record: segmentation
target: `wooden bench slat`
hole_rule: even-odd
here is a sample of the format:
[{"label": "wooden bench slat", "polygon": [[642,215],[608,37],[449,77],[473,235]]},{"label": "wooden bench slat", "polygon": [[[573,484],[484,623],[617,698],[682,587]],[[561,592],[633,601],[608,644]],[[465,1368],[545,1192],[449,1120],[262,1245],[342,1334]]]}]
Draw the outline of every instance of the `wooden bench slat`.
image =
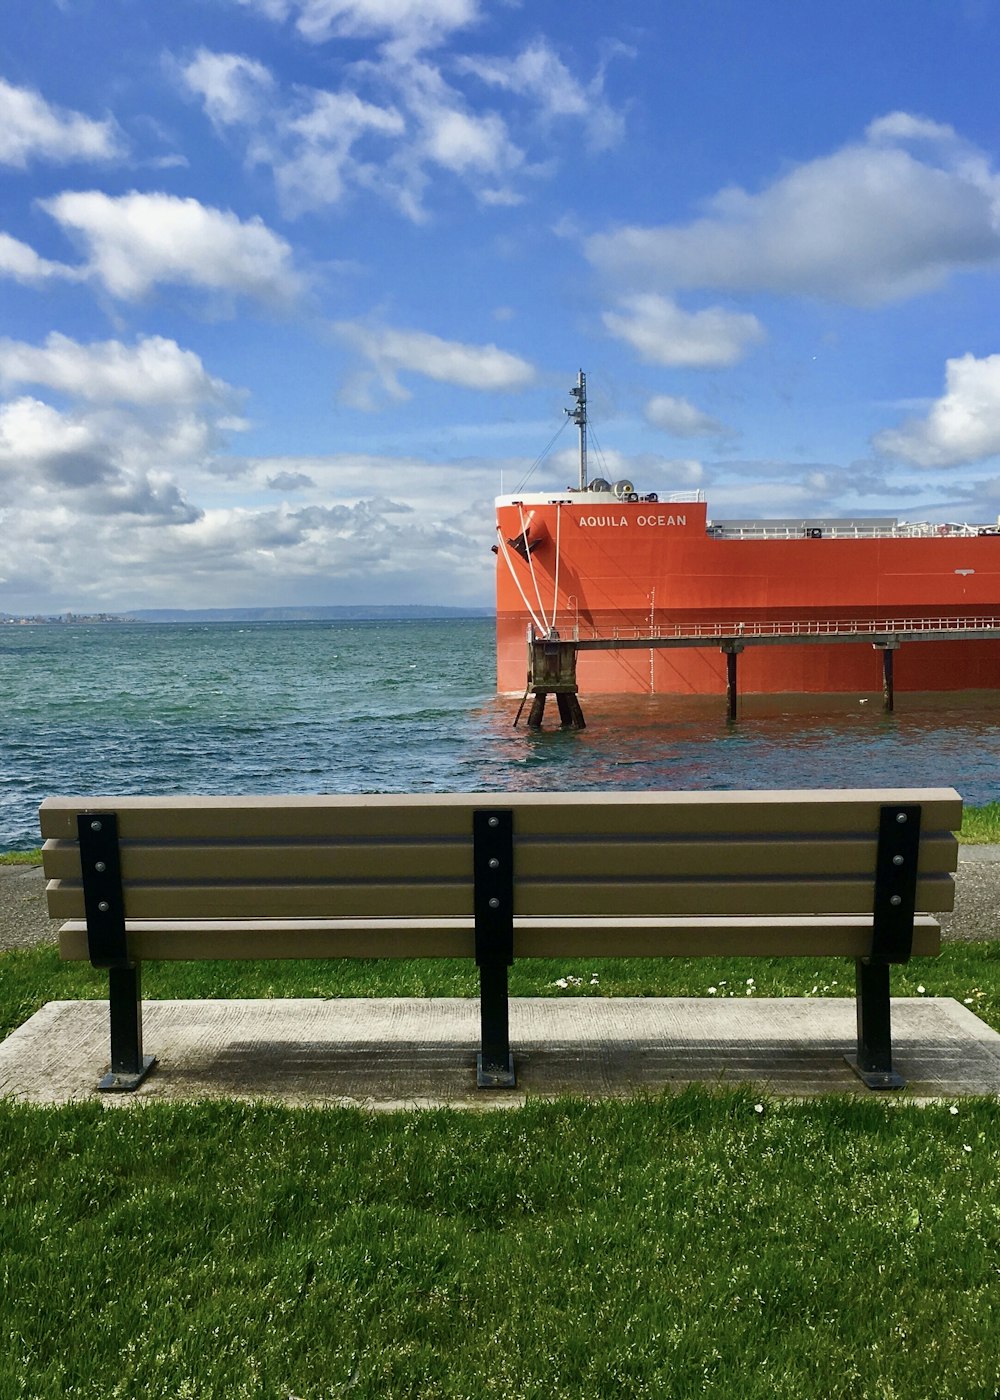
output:
[{"label": "wooden bench slat", "polygon": [[[565,883],[519,880],[515,889],[514,914],[528,916],[588,916],[607,910],[623,916],[703,914],[811,914],[867,912],[873,906],[874,884],[871,879],[775,879],[598,881],[581,879]],[[311,884],[131,885],[125,889],[125,916],[135,919],[154,918],[185,919],[271,917],[461,917],[473,905],[471,883],[369,882],[355,884]],[[917,907],[922,911],[943,911],[953,908],[954,882],[948,875],[917,878]],[[51,917],[74,918],[84,915],[82,887],[57,881],[50,883],[47,894]]]},{"label": "wooden bench slat", "polygon": [[[518,878],[564,880],[569,877],[604,875],[610,878],[797,875],[816,879],[849,875],[871,879],[875,864],[875,838],[684,840],[581,838],[576,841],[515,838],[515,861]],[[447,840],[436,842],[421,840],[374,843],[236,843],[123,844],[122,852],[123,881],[155,882],[168,879],[181,882],[248,880],[315,881],[345,877],[380,879],[389,868],[396,878],[473,879],[472,843]],[[949,833],[922,839],[919,866],[924,876],[956,870],[958,841]],[[50,840],[42,851],[46,877],[68,881],[81,879],[78,843]]]},{"label": "wooden bench slat", "polygon": [[709,832],[716,836],[794,831],[805,833],[875,833],[882,803],[922,803],[924,830],[952,831],[961,825],[962,798],[952,789],[888,789],[884,790],[670,793],[590,793],[442,794],[216,797],[66,797],[46,799],[39,808],[42,837],[75,839],[77,812],[117,810],[122,839],[192,839],[225,836],[235,839],[362,837],[417,837],[427,834],[467,837],[472,810],[493,807],[515,810],[520,835],[699,834]]},{"label": "wooden bench slat", "polygon": [[[123,844],[121,851],[122,882],[220,883],[241,880],[286,882],[300,880],[333,882],[345,878],[380,880],[390,868],[395,878],[433,878],[468,881],[470,889],[474,875],[471,840],[434,843],[423,841],[387,843],[273,843]],[[71,842],[49,842],[43,849],[43,867],[47,878],[80,881],[79,845]]]},{"label": "wooden bench slat", "polygon": [[[514,941],[515,957],[582,958],[664,956],[865,956],[871,947],[872,921],[861,916],[834,916],[821,920],[735,916],[723,918],[645,919],[516,919]],[[468,918],[444,920],[307,920],[127,921],[131,953],[137,958],[169,960],[205,959],[469,957],[474,953],[473,922]],[[85,921],[72,919],[60,929],[60,949],[63,959],[84,960],[88,957]],[[915,920],[913,954],[931,956],[940,951],[940,926],[931,916],[921,914]]]}]

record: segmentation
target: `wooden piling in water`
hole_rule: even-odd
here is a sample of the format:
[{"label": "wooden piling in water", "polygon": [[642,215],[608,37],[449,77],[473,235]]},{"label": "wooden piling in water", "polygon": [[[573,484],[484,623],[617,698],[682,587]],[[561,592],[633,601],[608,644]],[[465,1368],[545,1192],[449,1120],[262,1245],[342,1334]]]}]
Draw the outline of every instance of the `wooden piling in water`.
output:
[{"label": "wooden piling in water", "polygon": [[534,695],[527,723],[530,729],[541,729],[548,694],[556,694],[562,728],[582,729],[587,727],[579,701],[576,674],[577,645],[575,641],[563,641],[556,637],[541,639],[530,638],[528,644],[528,690]]},{"label": "wooden piling in water", "polygon": [[894,655],[900,644],[898,639],[893,639],[879,644],[875,647],[882,652],[883,680],[883,711],[888,712],[894,712]]},{"label": "wooden piling in water", "polygon": [[541,691],[534,694],[527,722],[528,729],[540,729],[542,724],[547,696],[547,691]]},{"label": "wooden piling in water", "polygon": [[560,691],[557,695],[558,707],[563,728],[582,729],[586,727],[584,718],[577,694],[573,693]]},{"label": "wooden piling in water", "polygon": [[734,722],[737,718],[738,702],[738,690],[737,657],[743,649],[743,644],[739,642],[730,642],[724,644],[721,649],[726,658],[727,672],[727,684],[726,688],[727,706],[727,719]]}]

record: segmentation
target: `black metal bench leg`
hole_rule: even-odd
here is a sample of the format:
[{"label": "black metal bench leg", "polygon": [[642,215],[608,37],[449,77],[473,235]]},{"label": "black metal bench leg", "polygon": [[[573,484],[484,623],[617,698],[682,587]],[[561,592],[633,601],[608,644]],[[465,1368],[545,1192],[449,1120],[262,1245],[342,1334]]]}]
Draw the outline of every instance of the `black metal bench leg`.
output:
[{"label": "black metal bench leg", "polygon": [[890,967],[888,963],[857,958],[856,963],[857,997],[857,1056],[848,1056],[848,1062],[870,1089],[904,1088],[906,1082],[892,1066],[890,1011]]},{"label": "black metal bench leg", "polygon": [[508,971],[506,963],[480,963],[481,1052],[477,1057],[477,1086],[483,1088],[515,1087],[515,1077],[513,1057],[509,1044],[508,994]]},{"label": "black metal bench leg", "polygon": [[155,1057],[143,1055],[142,1034],[141,973],[139,964],[109,968],[109,995],[111,1063],[110,1072],[99,1081],[98,1089],[104,1092],[129,1092],[139,1086],[155,1063]]}]

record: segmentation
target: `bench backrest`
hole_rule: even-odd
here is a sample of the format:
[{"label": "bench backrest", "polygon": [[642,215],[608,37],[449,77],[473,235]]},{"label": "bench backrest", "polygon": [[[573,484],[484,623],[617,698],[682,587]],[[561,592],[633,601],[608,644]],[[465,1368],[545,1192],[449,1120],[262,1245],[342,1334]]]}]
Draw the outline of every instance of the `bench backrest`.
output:
[{"label": "bench backrest", "polygon": [[117,813],[126,917],[131,920],[471,917],[473,906],[473,812],[491,808],[513,812],[514,917],[656,917],[871,914],[880,814],[886,804],[921,807],[921,832],[915,908],[931,913],[952,908],[962,802],[953,789],[888,789],[850,791],[447,794],[262,797],[106,797],[46,799],[40,810],[50,915],[65,920],[85,917],[76,817],[81,813]]}]

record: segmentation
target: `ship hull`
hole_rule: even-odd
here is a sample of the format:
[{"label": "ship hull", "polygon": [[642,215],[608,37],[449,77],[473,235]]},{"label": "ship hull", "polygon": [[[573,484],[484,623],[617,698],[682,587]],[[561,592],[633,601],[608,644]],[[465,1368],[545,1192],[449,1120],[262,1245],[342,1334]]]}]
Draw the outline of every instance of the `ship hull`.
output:
[{"label": "ship hull", "polygon": [[[722,538],[708,530],[705,503],[591,502],[583,492],[568,497],[497,502],[497,681],[500,692],[522,693],[527,680],[527,629],[582,640],[702,639],[699,645],[579,651],[577,677],[582,693],[720,694],[727,682],[727,656],[704,633],[747,637],[739,662],[739,688],[743,694],[873,693],[883,689],[883,657],[870,639],[755,643],[752,636],[794,628],[808,633],[893,622],[946,631],[1000,615],[1000,534],[883,535],[864,537]],[[1000,640],[904,640],[894,655],[895,691],[951,691],[1000,688]]]}]

